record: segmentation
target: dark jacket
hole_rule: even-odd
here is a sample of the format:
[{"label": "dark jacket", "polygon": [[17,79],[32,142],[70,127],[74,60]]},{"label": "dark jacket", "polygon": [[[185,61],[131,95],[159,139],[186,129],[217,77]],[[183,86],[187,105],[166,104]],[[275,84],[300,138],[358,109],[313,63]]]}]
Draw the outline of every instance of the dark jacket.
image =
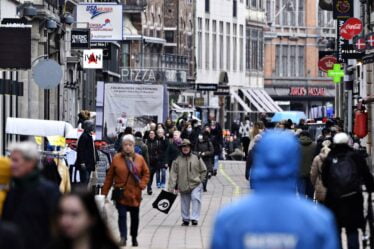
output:
[{"label": "dark jacket", "polygon": [[340,227],[352,228],[354,229],[363,227],[365,223],[363,212],[363,195],[359,189],[357,193],[347,197],[336,199],[333,195],[330,190],[332,187],[330,183],[331,181],[329,172],[334,158],[349,156],[353,162],[356,162],[357,171],[361,179],[363,184],[365,184],[368,191],[373,193],[374,189],[374,182],[372,174],[371,174],[364,158],[347,145],[334,145],[328,156],[325,160],[322,169],[322,180],[324,185],[327,189],[325,203],[335,214],[337,222]]},{"label": "dark jacket", "polygon": [[205,164],[208,171],[213,171],[213,160],[214,148],[212,143],[207,139],[206,139],[202,141],[203,142],[198,141],[195,146],[194,150],[197,154],[199,156],[202,158]]},{"label": "dark jacket", "polygon": [[160,140],[156,138],[152,140],[150,139],[148,139],[146,144],[148,148],[149,160],[149,167],[155,169],[160,168],[161,158],[162,152],[162,141],[160,141]]},{"label": "dark jacket", "polygon": [[[143,142],[142,138],[135,137],[135,151],[137,154],[137,150],[141,150],[141,152],[139,153],[144,159],[148,166],[150,165],[149,156],[148,148],[146,144]],[[139,148],[137,149],[137,146]]]},{"label": "dark jacket", "polygon": [[180,150],[176,144],[174,143],[170,143],[166,151],[165,158],[165,164],[169,164],[168,165],[170,168],[172,164],[175,159],[181,154]]},{"label": "dark jacket", "polygon": [[88,133],[84,132],[80,137],[78,141],[77,150],[77,156],[76,165],[78,166],[81,164],[85,164],[86,168],[91,171],[95,170],[96,158],[97,158],[96,151],[94,145],[92,136]]},{"label": "dark jacket", "polygon": [[40,177],[39,172],[35,171],[23,179],[13,180],[11,188],[4,204],[3,220],[15,224],[20,234],[19,239],[23,244],[25,249],[43,249],[50,243],[51,237],[51,218],[57,206],[58,199],[60,195],[58,188],[59,187]]},{"label": "dark jacket", "polygon": [[299,140],[301,146],[300,169],[300,177],[308,177],[309,179],[311,167],[315,156],[316,147],[316,143],[312,141],[312,139],[306,136],[301,136]]},{"label": "dark jacket", "polygon": [[1,222],[1,219],[0,222],[0,248],[3,249],[23,249],[22,244],[20,239],[20,235],[17,229],[17,227],[12,224],[8,223]]}]

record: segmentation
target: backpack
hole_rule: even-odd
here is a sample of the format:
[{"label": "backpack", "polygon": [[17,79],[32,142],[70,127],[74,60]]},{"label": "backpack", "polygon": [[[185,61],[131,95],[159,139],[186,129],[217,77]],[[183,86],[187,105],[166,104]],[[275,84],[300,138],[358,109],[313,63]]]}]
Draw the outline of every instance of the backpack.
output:
[{"label": "backpack", "polygon": [[338,198],[343,198],[347,195],[357,192],[360,190],[361,183],[357,166],[355,162],[352,157],[351,153],[346,154],[348,155],[335,156],[331,158],[329,173],[330,179],[328,191],[332,194],[333,197]]}]

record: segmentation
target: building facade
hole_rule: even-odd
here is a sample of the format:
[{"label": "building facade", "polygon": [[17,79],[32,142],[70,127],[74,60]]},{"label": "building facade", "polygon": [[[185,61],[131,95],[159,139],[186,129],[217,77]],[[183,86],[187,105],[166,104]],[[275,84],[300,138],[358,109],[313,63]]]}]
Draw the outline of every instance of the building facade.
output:
[{"label": "building facade", "polygon": [[286,110],[303,111],[311,118],[321,118],[329,113],[331,115],[332,109],[334,104],[335,86],[318,67],[319,57],[319,51],[326,50],[326,46],[330,38],[336,37],[336,25],[332,18],[332,12],[324,11],[319,8],[318,1],[294,0],[267,0],[266,2],[268,27],[265,33],[265,88],[272,98]]}]

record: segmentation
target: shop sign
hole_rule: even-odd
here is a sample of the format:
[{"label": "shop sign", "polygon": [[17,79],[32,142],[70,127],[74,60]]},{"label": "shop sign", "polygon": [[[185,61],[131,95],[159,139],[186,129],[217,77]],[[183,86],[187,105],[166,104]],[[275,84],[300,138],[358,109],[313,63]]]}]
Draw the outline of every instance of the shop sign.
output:
[{"label": "shop sign", "polygon": [[364,37],[365,36],[356,37],[354,40],[354,48],[357,50],[362,52],[363,51],[371,49],[374,49],[374,33],[369,33],[369,34]]},{"label": "shop sign", "polygon": [[361,33],[363,29],[363,24],[361,20],[357,18],[349,18],[340,29],[340,34],[344,39],[349,40],[353,39],[353,38]]},{"label": "shop sign", "polygon": [[319,60],[319,64],[318,65],[320,70],[326,72],[329,70],[333,69],[333,65],[337,63],[337,58],[333,55],[326,55]]},{"label": "shop sign", "polygon": [[349,42],[343,38],[340,34],[341,27],[344,25],[346,19],[338,19],[337,22],[337,31],[338,29],[337,36],[337,58],[338,62],[342,63],[346,62],[345,61],[343,57],[343,48],[350,44],[349,43]]},{"label": "shop sign", "polygon": [[194,105],[197,106],[204,106],[204,102],[205,104],[204,99],[205,98],[195,98],[194,101]]},{"label": "shop sign", "polygon": [[122,5],[117,4],[113,3],[82,3],[77,6],[77,19],[78,27],[81,27],[84,22],[84,24],[88,23],[91,33],[92,37],[92,41],[117,41],[123,39],[123,18]]},{"label": "shop sign", "polygon": [[333,0],[333,18],[336,19],[346,18],[347,19],[353,17],[354,13],[354,0]]},{"label": "shop sign", "polygon": [[326,95],[326,90],[325,88],[309,87],[310,88],[302,87],[292,87],[291,86],[289,95],[292,96],[311,96],[315,97],[324,96]]},{"label": "shop sign", "polygon": [[83,68],[86,69],[102,69],[103,67],[103,50],[101,49],[91,49],[89,50],[84,50],[83,53]]},{"label": "shop sign", "polygon": [[92,42],[91,44],[91,48],[96,49],[103,49],[103,53],[104,59],[110,59],[111,57],[111,47],[110,42]]},{"label": "shop sign", "polygon": [[361,51],[355,49],[355,46],[352,44],[347,44],[342,47],[342,51],[341,52],[343,60],[354,59],[361,60],[365,53]]},{"label": "shop sign", "polygon": [[73,29],[71,32],[71,48],[74,49],[89,49],[90,47],[90,30],[88,29]]},{"label": "shop sign", "polygon": [[196,90],[199,91],[217,91],[218,87],[218,85],[216,84],[196,84]]},{"label": "shop sign", "polygon": [[152,68],[145,68],[141,69],[133,68],[121,68],[121,82],[135,82],[142,83],[146,82],[151,83],[160,82],[173,83],[177,82],[182,83],[187,83],[187,73],[185,70],[165,69],[160,69],[160,70]]},{"label": "shop sign", "polygon": [[230,94],[230,87],[228,86],[218,86],[217,89],[218,90],[214,92],[214,95],[223,96],[229,96]]}]

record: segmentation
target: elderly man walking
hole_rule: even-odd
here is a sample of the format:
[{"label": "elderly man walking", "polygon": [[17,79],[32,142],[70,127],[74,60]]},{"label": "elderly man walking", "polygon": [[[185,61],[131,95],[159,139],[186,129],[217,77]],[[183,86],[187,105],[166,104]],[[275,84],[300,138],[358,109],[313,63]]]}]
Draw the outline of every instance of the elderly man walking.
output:
[{"label": "elderly man walking", "polygon": [[[199,220],[201,211],[201,207],[202,185],[205,180],[207,170],[205,165],[203,159],[191,153],[191,143],[188,139],[184,139],[179,147],[180,147],[182,154],[178,156],[176,160],[173,162],[169,178],[169,184],[168,188],[169,192],[174,192],[177,185],[181,195],[181,209],[183,222],[181,226],[188,226],[192,221],[192,225],[197,226]],[[192,213],[191,210],[191,204],[192,206]]]}]

